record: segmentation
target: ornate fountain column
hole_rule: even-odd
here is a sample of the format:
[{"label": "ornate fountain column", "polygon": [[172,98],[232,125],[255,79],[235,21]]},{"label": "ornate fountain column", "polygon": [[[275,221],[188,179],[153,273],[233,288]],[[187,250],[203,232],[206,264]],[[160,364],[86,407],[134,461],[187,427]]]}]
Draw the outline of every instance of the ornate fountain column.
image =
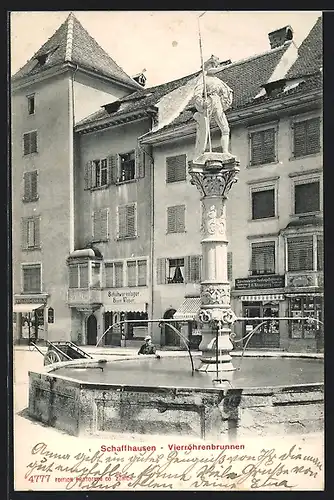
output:
[{"label": "ornate fountain column", "polygon": [[[202,252],[201,306],[199,316],[202,332],[202,341],[199,348],[202,352],[200,371],[211,372],[228,372],[234,370],[231,360],[230,352],[233,347],[230,339],[231,325],[237,319],[231,308],[230,297],[230,286],[227,276],[227,248],[228,242],[226,232],[226,204],[227,196],[233,184],[237,179],[236,175],[239,171],[239,163],[235,157],[228,153],[210,153],[203,153],[203,154],[193,162],[189,162],[189,172],[191,176],[191,183],[197,187],[202,196],[202,225],[203,239],[201,240]],[[215,345],[218,328],[218,357]],[[226,376],[221,376],[221,380],[226,380]]]}]

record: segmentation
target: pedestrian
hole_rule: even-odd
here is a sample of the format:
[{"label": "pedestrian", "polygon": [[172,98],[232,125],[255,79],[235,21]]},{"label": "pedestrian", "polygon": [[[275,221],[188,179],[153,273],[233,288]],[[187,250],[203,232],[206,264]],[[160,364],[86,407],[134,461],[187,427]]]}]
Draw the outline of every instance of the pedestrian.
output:
[{"label": "pedestrian", "polygon": [[145,340],[144,344],[142,344],[138,352],[138,356],[139,354],[150,355],[155,355],[157,359],[160,359],[160,355],[156,353],[156,347],[152,342],[151,336],[149,335],[147,335],[144,340]]}]

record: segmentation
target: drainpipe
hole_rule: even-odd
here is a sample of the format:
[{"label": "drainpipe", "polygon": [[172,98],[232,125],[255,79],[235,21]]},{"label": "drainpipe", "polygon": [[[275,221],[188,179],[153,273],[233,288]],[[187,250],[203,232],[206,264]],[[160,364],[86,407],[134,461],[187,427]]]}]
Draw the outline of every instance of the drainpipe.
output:
[{"label": "drainpipe", "polygon": [[[153,127],[153,116],[151,119],[151,127],[150,131],[143,135],[138,138],[138,145],[141,150],[150,158],[150,300],[151,306],[149,309],[149,319],[154,319],[154,232],[155,228],[154,221],[155,213],[154,208],[155,202],[154,195],[155,197],[154,184],[154,157],[145,150],[140,143],[140,139],[141,139],[149,133],[150,133]],[[149,322],[148,325],[148,332],[152,337],[152,330],[153,324]]]}]

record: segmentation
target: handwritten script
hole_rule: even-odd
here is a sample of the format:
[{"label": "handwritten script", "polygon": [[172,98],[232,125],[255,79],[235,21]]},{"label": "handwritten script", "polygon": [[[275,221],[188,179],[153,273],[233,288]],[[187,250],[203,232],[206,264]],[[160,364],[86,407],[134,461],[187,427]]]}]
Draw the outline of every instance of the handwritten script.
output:
[{"label": "handwritten script", "polygon": [[55,451],[42,441],[32,447],[30,456],[31,460],[26,466],[24,479],[27,483],[27,489],[38,490],[43,485],[43,489],[86,490],[108,490],[123,489],[167,490],[180,489],[237,490],[282,489],[286,491],[297,489],[307,483],[309,489],[322,489],[323,462],[319,457],[311,454],[300,445],[288,445],[285,449],[248,447],[241,450],[224,449],[219,451],[195,451],[191,449],[178,451],[167,445],[157,447],[154,451],[147,451],[126,453],[101,451],[101,447],[72,453]]}]

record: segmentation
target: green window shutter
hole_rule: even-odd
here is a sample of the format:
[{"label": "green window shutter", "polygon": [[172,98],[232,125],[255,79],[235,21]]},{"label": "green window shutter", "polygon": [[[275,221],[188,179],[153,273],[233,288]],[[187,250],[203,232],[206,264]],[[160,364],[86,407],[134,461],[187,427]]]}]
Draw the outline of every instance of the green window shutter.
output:
[{"label": "green window shutter", "polygon": [[166,284],[166,258],[158,258],[157,261],[157,284]]},{"label": "green window shutter", "polygon": [[230,251],[228,252],[227,253],[227,272],[228,280],[231,284],[232,280],[232,275],[233,277],[232,270],[232,252]]},{"label": "green window shutter", "polygon": [[173,156],[166,158],[166,182],[169,183],[175,182],[182,181],[186,180],[186,154],[181,155]]},{"label": "green window shutter", "polygon": [[110,155],[107,160],[108,160],[108,184],[116,184],[118,175],[117,172],[117,155]]},{"label": "green window shutter", "polygon": [[135,165],[136,177],[139,178],[144,178],[145,176],[145,154],[143,150],[139,147],[137,147],[135,151]]}]

